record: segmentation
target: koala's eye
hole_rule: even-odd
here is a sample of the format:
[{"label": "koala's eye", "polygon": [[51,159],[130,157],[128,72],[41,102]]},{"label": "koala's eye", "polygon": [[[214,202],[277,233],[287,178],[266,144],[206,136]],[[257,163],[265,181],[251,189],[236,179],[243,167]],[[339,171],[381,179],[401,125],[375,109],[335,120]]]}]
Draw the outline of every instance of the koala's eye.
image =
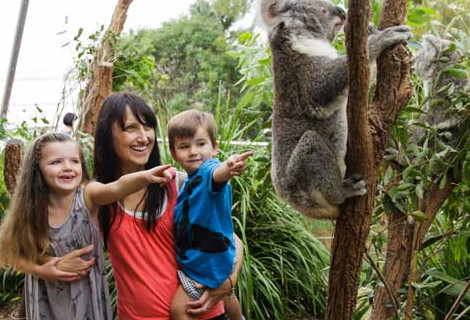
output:
[{"label": "koala's eye", "polygon": [[328,10],[326,8],[322,8],[322,12],[323,14],[327,14]]}]

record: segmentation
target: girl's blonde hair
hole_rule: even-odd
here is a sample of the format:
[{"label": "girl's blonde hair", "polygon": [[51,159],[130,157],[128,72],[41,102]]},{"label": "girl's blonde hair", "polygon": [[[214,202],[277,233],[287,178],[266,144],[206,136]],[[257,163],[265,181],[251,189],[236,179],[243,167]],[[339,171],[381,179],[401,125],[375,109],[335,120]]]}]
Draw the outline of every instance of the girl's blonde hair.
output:
[{"label": "girl's blonde hair", "polygon": [[10,204],[9,211],[5,217],[0,228],[0,264],[5,267],[17,268],[21,259],[36,263],[41,263],[45,262],[41,258],[46,252],[50,244],[48,217],[48,195],[50,191],[41,171],[39,164],[43,147],[48,143],[57,142],[73,142],[77,144],[82,168],[82,183],[88,181],[89,177],[86,169],[86,165],[83,153],[77,142],[67,135],[60,133],[46,133],[36,138],[29,147],[21,170],[20,177]]}]

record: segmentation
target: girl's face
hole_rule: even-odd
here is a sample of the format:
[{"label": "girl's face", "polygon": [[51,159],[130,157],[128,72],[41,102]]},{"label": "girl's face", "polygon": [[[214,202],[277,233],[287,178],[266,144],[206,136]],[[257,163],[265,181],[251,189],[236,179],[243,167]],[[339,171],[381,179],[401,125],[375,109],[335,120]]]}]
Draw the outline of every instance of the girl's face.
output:
[{"label": "girl's face", "polygon": [[75,191],[82,181],[82,166],[80,158],[80,153],[77,144],[72,141],[68,141],[64,142],[50,142],[43,145],[41,152],[41,157],[39,162],[39,166],[46,183],[49,187],[52,193],[65,195]]},{"label": "girl's face", "polygon": [[112,131],[113,147],[118,159],[121,174],[124,174],[139,171],[145,168],[155,143],[155,131],[152,127],[141,124],[129,108],[126,108],[126,118],[124,126],[124,130],[120,127],[119,123],[115,122],[112,127]]}]

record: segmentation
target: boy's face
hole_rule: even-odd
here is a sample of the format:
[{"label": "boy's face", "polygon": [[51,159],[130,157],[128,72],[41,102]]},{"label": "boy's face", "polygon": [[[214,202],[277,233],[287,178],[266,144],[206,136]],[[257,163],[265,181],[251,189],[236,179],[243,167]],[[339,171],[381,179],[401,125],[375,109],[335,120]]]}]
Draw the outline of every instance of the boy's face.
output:
[{"label": "boy's face", "polygon": [[189,174],[194,174],[199,169],[203,162],[214,157],[217,153],[218,149],[218,145],[213,145],[208,133],[203,127],[199,127],[194,136],[189,138],[180,138],[176,137],[174,141],[174,150],[171,151],[173,157],[184,169]]}]

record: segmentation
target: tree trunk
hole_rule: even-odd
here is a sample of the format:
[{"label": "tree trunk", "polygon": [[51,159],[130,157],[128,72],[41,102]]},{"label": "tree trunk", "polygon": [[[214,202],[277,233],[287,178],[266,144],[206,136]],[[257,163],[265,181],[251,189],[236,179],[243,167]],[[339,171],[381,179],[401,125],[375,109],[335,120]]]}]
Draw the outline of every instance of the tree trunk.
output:
[{"label": "tree trunk", "polygon": [[393,296],[391,297],[389,292],[384,286],[376,285],[373,309],[370,319],[388,319],[399,311],[395,308],[400,305],[400,296],[399,289],[403,287],[407,275],[410,267],[413,244],[414,223],[407,215],[402,213],[397,210],[388,214],[388,236],[386,260],[384,273],[386,274],[384,281],[388,284],[389,288]]},{"label": "tree trunk", "polygon": [[[23,162],[23,158],[24,144],[22,140],[16,139],[12,139],[7,142],[4,151],[4,179],[7,190],[11,196],[13,195],[20,174],[20,170]],[[18,312],[18,319],[26,319],[25,292],[24,287],[22,290],[21,303]]]},{"label": "tree trunk", "polygon": [[127,12],[129,7],[133,0],[119,0],[115,8],[110,24],[103,40],[101,46],[95,54],[91,67],[93,71],[93,78],[86,86],[81,105],[81,113],[79,126],[79,130],[92,135],[96,126],[97,117],[101,109],[102,104],[104,100],[112,91],[113,57],[115,40],[121,33],[127,17]]},{"label": "tree trunk", "polygon": [[[326,319],[336,320],[340,319],[345,320],[353,318],[355,309],[362,258],[365,248],[365,241],[369,232],[371,208],[375,192],[375,183],[368,183],[368,192],[366,196],[349,199],[343,205],[342,212],[337,220],[333,240]],[[371,11],[369,1],[350,0],[346,28],[346,45],[348,53],[349,83],[348,107],[347,105],[349,129],[348,136],[355,139],[348,139],[347,170],[346,176],[349,176],[353,173],[359,173],[370,182],[373,175],[373,158],[371,136],[368,126],[367,116],[369,81],[369,63],[367,45],[368,15],[363,13]]]},{"label": "tree trunk", "polygon": [[[391,129],[397,118],[399,112],[407,103],[411,93],[410,68],[410,56],[405,46],[401,45],[386,50],[377,61],[378,72],[377,85],[373,103],[367,114],[368,82],[369,72],[366,46],[367,42],[367,15],[363,12],[369,12],[369,2],[349,1],[348,20],[348,28],[346,32],[346,43],[348,50],[350,85],[348,104],[349,137],[355,137],[348,140],[347,175],[360,172],[368,182],[368,192],[367,196],[348,199],[343,205],[341,214],[336,225],[332,251],[327,311],[327,319],[352,319],[355,311],[361,264],[369,231],[378,177],[378,169],[382,161],[382,157],[387,144]],[[381,29],[386,27],[403,23],[405,18],[407,1],[403,0],[396,1],[386,0],[383,5],[379,27]]]},{"label": "tree trunk", "polygon": [[11,196],[13,195],[17,182],[19,176],[22,163],[23,159],[23,142],[18,139],[13,139],[8,141],[5,147],[4,152],[4,179],[7,190]]}]

